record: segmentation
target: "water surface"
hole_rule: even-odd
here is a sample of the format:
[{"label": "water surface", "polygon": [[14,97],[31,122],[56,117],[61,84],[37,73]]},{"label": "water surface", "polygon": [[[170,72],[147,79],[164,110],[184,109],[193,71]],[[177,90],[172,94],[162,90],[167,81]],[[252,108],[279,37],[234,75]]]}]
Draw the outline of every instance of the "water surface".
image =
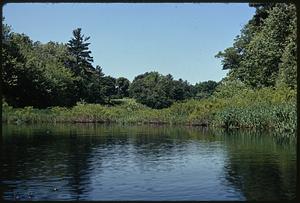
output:
[{"label": "water surface", "polygon": [[243,132],[239,131],[227,132],[202,128],[197,128],[157,126],[134,126],[79,124],[44,125],[2,125],[0,172],[1,181],[0,192],[1,198],[8,200],[18,199],[23,200],[268,200],[291,199],[295,198],[296,192],[296,142],[289,140],[281,139],[265,132]]}]

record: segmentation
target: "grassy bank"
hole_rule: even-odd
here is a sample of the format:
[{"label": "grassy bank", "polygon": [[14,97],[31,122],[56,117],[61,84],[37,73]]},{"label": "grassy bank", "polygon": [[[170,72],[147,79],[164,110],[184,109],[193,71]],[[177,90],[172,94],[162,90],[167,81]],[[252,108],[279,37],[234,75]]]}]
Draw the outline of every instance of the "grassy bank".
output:
[{"label": "grassy bank", "polygon": [[295,132],[296,128],[296,92],[287,88],[277,88],[279,89],[264,88],[256,91],[240,88],[233,90],[229,87],[227,89],[235,92],[233,96],[223,88],[209,98],[200,100],[188,100],[184,102],[174,103],[171,107],[163,109],[152,109],[136,102],[132,99],[126,99],[116,100],[114,106],[108,106],[97,104],[93,104],[77,103],[77,105],[71,108],[57,107],[53,107],[45,109],[36,109],[31,107],[19,108],[13,108],[3,101],[2,106],[2,122],[11,123],[39,123],[43,122],[54,123],[72,122],[77,123],[93,122],[106,123],[137,124],[154,124],[187,125],[196,125],[211,126],[229,128],[242,128],[269,129],[281,132],[286,131]]}]

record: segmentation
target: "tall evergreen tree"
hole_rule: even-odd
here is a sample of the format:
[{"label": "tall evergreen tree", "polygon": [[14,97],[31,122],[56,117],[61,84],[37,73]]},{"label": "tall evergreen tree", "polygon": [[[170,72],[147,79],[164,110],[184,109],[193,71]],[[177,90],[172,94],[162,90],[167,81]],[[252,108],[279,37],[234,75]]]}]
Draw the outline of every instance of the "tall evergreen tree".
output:
[{"label": "tall evergreen tree", "polygon": [[73,55],[75,60],[70,64],[72,69],[76,75],[85,76],[86,76],[92,73],[94,69],[91,63],[93,62],[93,57],[90,56],[91,52],[88,46],[91,44],[87,42],[90,38],[91,37],[84,37],[84,36],[81,32],[81,28],[76,28],[78,29],[73,30],[73,39],[69,40],[67,44],[69,52]]},{"label": "tall evergreen tree", "polygon": [[67,61],[67,65],[74,73],[79,78],[76,84],[77,90],[77,94],[76,96],[77,100],[84,100],[88,102],[92,102],[96,99],[90,99],[95,97],[95,95],[91,95],[92,93],[90,90],[92,86],[94,89],[95,78],[94,76],[96,72],[91,63],[93,62],[93,57],[90,56],[91,52],[88,46],[91,44],[87,42],[91,37],[85,37],[81,32],[81,28],[76,28],[78,29],[73,30],[73,37],[68,41],[67,46],[69,51],[72,56],[72,58]]}]

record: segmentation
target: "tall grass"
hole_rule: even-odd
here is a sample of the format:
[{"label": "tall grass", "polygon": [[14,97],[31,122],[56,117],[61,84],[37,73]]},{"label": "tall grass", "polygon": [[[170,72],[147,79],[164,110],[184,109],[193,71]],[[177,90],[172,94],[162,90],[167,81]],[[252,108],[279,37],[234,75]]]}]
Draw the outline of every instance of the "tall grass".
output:
[{"label": "tall grass", "polygon": [[[245,88],[234,89],[234,87],[230,87],[222,86],[214,95],[207,99],[197,100],[192,99],[182,102],[175,103],[168,108],[159,110],[150,108],[146,106],[136,102],[132,99],[123,99],[115,101],[116,105],[112,106],[106,106],[98,104],[77,103],[73,108],[53,107],[45,109],[36,109],[31,107],[19,108],[13,108],[4,101],[2,105],[2,122],[11,123],[38,123],[43,122],[52,123],[75,122],[73,123],[92,122],[133,124],[147,124],[194,125],[200,125],[231,128],[242,128],[271,129],[279,132],[288,131],[294,133],[296,129],[296,92],[287,87],[269,88],[263,88],[255,91]],[[228,96],[229,93],[223,94],[229,89],[235,94]]]}]

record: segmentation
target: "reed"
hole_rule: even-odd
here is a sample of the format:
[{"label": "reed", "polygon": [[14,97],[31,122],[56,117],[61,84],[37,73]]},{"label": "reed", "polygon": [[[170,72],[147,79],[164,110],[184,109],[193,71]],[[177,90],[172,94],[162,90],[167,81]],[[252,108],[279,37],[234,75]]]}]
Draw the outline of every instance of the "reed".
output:
[{"label": "reed", "polygon": [[162,109],[152,109],[135,101],[134,99],[119,99],[114,101],[115,105],[103,105],[97,104],[77,103],[73,108],[57,107],[52,107],[45,109],[36,109],[32,107],[18,108],[13,108],[3,101],[2,108],[2,122],[11,123],[62,123],[66,122],[79,123],[109,123],[132,124],[158,124],[181,125],[197,125],[229,128],[227,129],[236,128],[271,129],[280,132],[290,132],[295,135],[296,127],[296,93],[289,89],[279,89],[264,88],[254,91],[243,91],[231,97],[219,96],[222,94],[216,94],[206,99],[198,100],[192,99],[181,102],[177,102],[168,108]]}]

